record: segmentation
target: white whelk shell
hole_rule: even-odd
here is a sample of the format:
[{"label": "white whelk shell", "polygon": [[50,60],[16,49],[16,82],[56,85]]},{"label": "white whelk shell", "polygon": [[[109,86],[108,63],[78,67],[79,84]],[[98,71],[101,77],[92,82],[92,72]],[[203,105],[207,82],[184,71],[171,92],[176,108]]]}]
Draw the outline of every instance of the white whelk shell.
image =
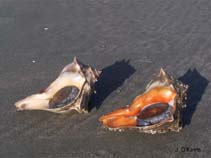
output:
[{"label": "white whelk shell", "polygon": [[101,72],[94,69],[87,65],[80,63],[75,56],[73,62],[64,67],[57,79],[50,84],[47,88],[40,93],[34,94],[23,99],[15,103],[17,110],[45,110],[58,113],[62,113],[72,111],[70,110],[75,110],[79,112],[86,112],[88,108],[88,103],[90,98],[94,91],[94,85],[99,77]]}]

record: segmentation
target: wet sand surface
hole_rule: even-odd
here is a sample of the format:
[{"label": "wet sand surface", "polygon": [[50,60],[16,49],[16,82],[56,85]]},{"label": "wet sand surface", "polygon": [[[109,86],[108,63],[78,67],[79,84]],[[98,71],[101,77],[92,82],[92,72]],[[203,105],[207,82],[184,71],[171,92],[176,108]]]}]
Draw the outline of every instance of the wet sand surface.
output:
[{"label": "wet sand surface", "polygon": [[[189,158],[208,157],[211,153],[211,106],[211,90],[209,82],[211,76],[211,2],[207,0],[149,0],[145,1],[133,0],[59,0],[55,1],[49,0],[0,0],[0,7],[0,142],[0,158],[7,158],[93,158],[103,157],[108,158],[130,157],[135,158],[145,157],[168,158],[182,157]],[[170,133],[158,135],[143,134],[136,131],[112,132],[104,129],[98,121],[100,116],[116,108],[129,104],[135,96],[143,92],[146,85],[154,75],[159,72],[160,67],[189,85],[187,108],[184,112],[184,129],[179,133]],[[76,113],[64,115],[60,115],[42,111],[32,111],[16,112],[14,102],[45,87],[56,78],[63,66],[71,62],[75,55],[83,62],[103,70],[102,76],[96,86],[97,92],[90,104],[90,113],[81,115]]]}]

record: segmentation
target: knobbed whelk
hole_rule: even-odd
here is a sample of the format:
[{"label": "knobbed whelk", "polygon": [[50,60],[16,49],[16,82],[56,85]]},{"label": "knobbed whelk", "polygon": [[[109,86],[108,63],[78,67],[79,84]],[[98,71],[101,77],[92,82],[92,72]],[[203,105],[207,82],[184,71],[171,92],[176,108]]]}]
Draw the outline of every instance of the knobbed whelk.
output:
[{"label": "knobbed whelk", "polygon": [[17,110],[45,110],[58,113],[63,113],[68,112],[72,110],[76,110],[80,113],[83,112],[87,112],[89,100],[94,91],[94,85],[99,77],[101,72],[93,68],[78,61],[75,56],[73,62],[63,68],[57,79],[51,83],[47,88],[43,90],[39,93],[31,95],[15,103]]},{"label": "knobbed whelk", "polygon": [[142,132],[154,134],[157,133],[164,133],[168,131],[180,131],[182,127],[182,109],[186,106],[185,102],[187,98],[186,93],[188,86],[170,76],[161,68],[159,75],[148,84],[144,93],[136,97],[130,105],[116,110],[104,116],[100,117],[99,121],[103,123],[103,125],[111,130],[116,130],[131,129],[135,128]]}]

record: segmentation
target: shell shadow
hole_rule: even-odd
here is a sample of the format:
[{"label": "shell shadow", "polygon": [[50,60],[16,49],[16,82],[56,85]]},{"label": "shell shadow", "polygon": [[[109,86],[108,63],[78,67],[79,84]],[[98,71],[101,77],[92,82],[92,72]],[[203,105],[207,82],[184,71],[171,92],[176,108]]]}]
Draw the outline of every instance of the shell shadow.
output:
[{"label": "shell shadow", "polygon": [[94,108],[99,109],[103,102],[109,95],[111,93],[120,87],[124,82],[127,78],[128,78],[136,71],[134,67],[133,67],[129,64],[129,60],[120,60],[122,61],[118,61],[111,65],[102,69],[102,72],[100,77],[98,81],[95,85],[95,89],[97,93],[92,96],[91,101],[89,105],[89,109],[87,110],[91,111]]},{"label": "shell shadow", "polygon": [[209,81],[204,77],[194,68],[195,69],[189,69],[184,75],[179,78],[178,79],[189,86],[187,93],[187,107],[184,109],[183,114],[183,119],[182,117],[183,122],[183,126],[188,125],[191,123],[191,120],[198,104],[200,101],[205,91],[205,90],[209,83]]}]

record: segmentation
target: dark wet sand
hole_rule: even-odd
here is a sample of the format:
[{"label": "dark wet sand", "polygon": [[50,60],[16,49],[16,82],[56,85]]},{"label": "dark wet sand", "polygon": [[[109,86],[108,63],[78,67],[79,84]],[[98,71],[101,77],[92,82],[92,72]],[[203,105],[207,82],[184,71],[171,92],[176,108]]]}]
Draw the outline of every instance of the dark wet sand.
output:
[{"label": "dark wet sand", "polygon": [[[211,76],[211,3],[207,0],[149,0],[145,1],[117,0],[60,0],[56,1],[50,0],[0,0],[0,7],[0,141],[0,158],[96,158],[100,157],[109,158],[138,158],[143,157],[170,158],[183,157],[188,158],[209,157],[211,153],[211,89],[209,83]],[[147,82],[158,72],[161,66],[170,73],[190,85],[188,107],[184,113],[185,128],[179,133],[170,133],[159,135],[151,135],[139,133],[135,131],[117,132],[111,132],[103,128],[98,121],[99,116],[112,110],[130,103],[134,97],[142,92]],[[72,60],[75,55],[86,63],[104,71],[97,85],[98,94],[94,96],[90,106],[91,113],[82,115],[76,114],[60,115],[39,111],[33,111],[17,112],[13,106],[14,102],[47,86],[58,74],[62,68]],[[198,149],[192,151],[185,148]],[[178,147],[180,151],[176,152]]]}]

